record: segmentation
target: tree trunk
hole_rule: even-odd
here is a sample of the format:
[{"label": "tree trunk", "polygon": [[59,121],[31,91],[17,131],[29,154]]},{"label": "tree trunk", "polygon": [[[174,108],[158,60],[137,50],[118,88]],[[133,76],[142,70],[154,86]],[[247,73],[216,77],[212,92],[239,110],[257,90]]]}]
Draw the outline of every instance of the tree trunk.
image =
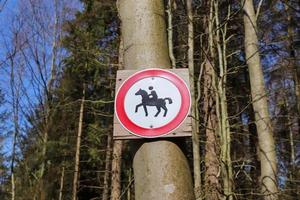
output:
[{"label": "tree trunk", "polygon": [[106,156],[105,163],[105,168],[104,181],[103,185],[104,187],[102,195],[102,200],[108,200],[109,188],[109,182],[110,172],[111,154],[112,153],[111,148],[112,137],[111,133],[108,133],[107,138]]},{"label": "tree trunk", "polygon": [[[296,98],[297,112],[296,116],[298,117],[298,132],[300,135],[300,81],[299,83],[300,71],[299,66],[297,62],[296,54],[296,50],[294,47],[294,34],[291,9],[288,5],[289,3],[287,0],[285,3],[285,9],[287,14],[287,18],[288,30],[287,29],[288,37],[288,47],[287,47],[289,54],[289,66],[290,64],[293,71],[294,89]],[[295,165],[295,154],[294,147],[295,149],[294,142],[294,133],[291,126],[292,126],[290,122],[289,124],[290,134],[291,162],[293,169]],[[292,118],[289,113],[288,120],[292,122]],[[290,112],[288,109],[288,113]]]},{"label": "tree trunk", "polygon": [[121,175],[121,166],[122,150],[123,142],[120,140],[116,140],[115,142],[114,140],[113,151],[112,170],[111,191],[111,200],[118,200],[120,199],[121,189],[121,179],[120,181]]},{"label": "tree trunk", "polygon": [[210,62],[208,60],[205,65],[204,76],[204,89],[203,93],[204,97],[204,108],[205,122],[206,130],[205,128],[206,139],[205,152],[206,150],[205,159],[205,165],[206,169],[205,174],[205,192],[207,200],[214,200],[222,198],[220,192],[221,186],[219,180],[220,165],[218,160],[219,154],[218,144],[216,135],[217,125],[217,119],[216,112],[215,101],[213,97],[215,96],[213,86],[212,87],[214,77],[213,73],[213,69]]},{"label": "tree trunk", "polygon": [[172,13],[173,3],[174,0],[168,0],[167,12],[168,16],[168,44],[169,54],[171,62],[172,68],[176,68],[176,62],[173,50],[173,26],[172,21],[173,17]]},{"label": "tree trunk", "polygon": [[188,26],[188,64],[190,80],[191,97],[192,101],[191,113],[192,115],[192,133],[193,155],[194,177],[194,190],[196,198],[197,199],[201,197],[201,179],[200,158],[200,154],[199,133],[199,121],[197,112],[198,108],[197,101],[196,103],[195,95],[194,68],[194,30],[193,19],[192,0],[187,0],[186,4],[187,4]]},{"label": "tree trunk", "polygon": [[244,17],[245,39],[245,50],[247,63],[249,71],[252,101],[253,101],[253,107],[255,115],[256,124],[258,135],[259,154],[261,165],[261,178],[260,176],[261,191],[264,195],[264,199],[278,199],[277,176],[277,164],[275,148],[275,144],[273,136],[272,124],[269,116],[268,107],[267,96],[264,82],[264,78],[261,64],[258,46],[257,29],[256,18],[253,4],[253,0],[245,0],[243,10],[244,8]]},{"label": "tree trunk", "polygon": [[15,75],[16,77],[15,70],[14,62],[11,58],[11,64],[10,83],[12,102],[13,124],[14,128],[13,137],[12,151],[10,167],[11,179],[11,200],[15,200],[15,189],[16,191],[15,184],[15,176],[14,169],[16,146],[17,139],[19,131],[19,92],[18,87],[15,82]]},{"label": "tree trunk", "polygon": [[[120,180],[121,176],[121,166],[122,162],[121,161],[122,155],[123,141],[119,140],[115,140],[113,144],[113,152],[112,165],[111,188],[111,200],[119,200],[121,193],[121,184]],[[121,35],[120,40],[119,49],[118,62],[119,66],[118,69],[120,70],[124,69],[124,45],[123,40]]]},{"label": "tree trunk", "polygon": [[205,21],[208,37],[208,44],[209,56],[205,55],[203,79],[204,79],[203,88],[203,102],[204,120],[206,141],[205,148],[205,166],[206,170],[204,179],[205,195],[207,200],[213,200],[222,198],[221,191],[221,185],[219,181],[220,172],[219,153],[219,145],[217,137],[217,133],[222,128],[218,128],[219,125],[217,121],[218,117],[217,114],[217,110],[219,110],[217,99],[216,77],[213,64],[214,64],[216,57],[214,43],[214,22],[213,24],[214,18],[214,1],[212,0],[206,3],[209,11],[209,15]]},{"label": "tree trunk", "polygon": [[75,159],[74,171],[73,184],[72,196],[72,200],[76,200],[77,198],[77,191],[79,184],[78,186],[79,173],[80,155],[81,138],[83,126],[83,119],[84,109],[85,91],[85,84],[83,87],[83,92],[80,107],[79,120],[77,136],[76,148]]},{"label": "tree trunk", "polygon": [[60,182],[59,196],[59,200],[63,200],[63,197],[62,199],[63,195],[64,182],[65,170],[65,166],[62,166],[62,168]]},{"label": "tree trunk", "polygon": [[[227,49],[227,22],[221,27],[219,20],[219,5],[218,1],[214,1],[214,10],[215,15],[216,27],[220,27],[222,28],[217,28],[215,37],[216,41],[219,71],[219,75],[217,79],[217,92],[216,97],[218,100],[219,107],[217,115],[219,116],[218,122],[221,128],[218,131],[220,136],[221,150],[221,159],[222,175],[224,191],[225,196],[228,200],[232,200],[233,196],[232,194],[233,186],[232,181],[233,181],[231,157],[231,143],[230,126],[228,118],[228,111],[226,91],[227,77],[227,60],[228,58],[226,53]],[[230,7],[227,14],[227,21],[229,21],[230,15]]]},{"label": "tree trunk", "polygon": [[[181,151],[174,143],[162,140],[153,142],[144,142],[137,151],[134,157],[133,163],[135,186],[135,200],[190,200],[194,199],[193,186],[188,164],[186,159]],[[168,68],[170,67],[164,13],[163,0],[119,0],[120,15],[122,23],[122,33],[124,45],[124,61],[125,69],[144,69],[154,67]]]}]

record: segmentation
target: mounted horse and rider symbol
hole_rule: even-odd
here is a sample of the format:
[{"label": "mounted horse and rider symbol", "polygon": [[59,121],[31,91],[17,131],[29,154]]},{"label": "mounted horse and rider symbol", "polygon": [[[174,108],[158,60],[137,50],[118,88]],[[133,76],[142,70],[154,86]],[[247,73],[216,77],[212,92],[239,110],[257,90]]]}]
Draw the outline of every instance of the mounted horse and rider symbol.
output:
[{"label": "mounted horse and rider symbol", "polygon": [[148,116],[148,113],[147,106],[156,106],[157,110],[157,112],[154,117],[156,117],[160,114],[161,110],[161,108],[164,109],[164,113],[163,117],[166,117],[168,110],[166,106],[166,102],[167,100],[169,104],[172,104],[172,99],[168,97],[166,98],[158,98],[158,96],[155,90],[153,90],[153,86],[149,86],[150,94],[148,94],[148,92],[142,89],[140,89],[134,94],[137,95],[141,95],[142,99],[142,103],[136,105],[135,112],[136,113],[138,112],[138,108],[142,106],[143,106],[145,114],[145,116]]}]

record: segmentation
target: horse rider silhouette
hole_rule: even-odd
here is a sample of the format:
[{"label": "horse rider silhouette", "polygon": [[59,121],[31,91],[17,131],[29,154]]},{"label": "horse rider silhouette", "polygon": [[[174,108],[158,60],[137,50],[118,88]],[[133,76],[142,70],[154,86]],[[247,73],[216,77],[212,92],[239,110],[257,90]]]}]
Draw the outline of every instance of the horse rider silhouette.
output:
[{"label": "horse rider silhouette", "polygon": [[157,117],[161,111],[161,108],[164,109],[164,113],[163,117],[165,117],[168,111],[167,107],[166,106],[166,100],[168,100],[169,104],[172,104],[172,99],[168,97],[166,98],[158,98],[156,91],[155,90],[154,91],[152,86],[150,86],[149,89],[152,92],[149,94],[148,95],[147,91],[140,89],[134,94],[137,95],[141,95],[142,97],[142,103],[136,105],[135,112],[136,114],[138,112],[138,108],[141,106],[143,106],[145,114],[145,116],[148,116],[148,113],[147,106],[156,106],[157,110],[157,112],[154,117]]},{"label": "horse rider silhouette", "polygon": [[157,91],[153,90],[153,86],[149,86],[149,90],[152,92],[148,95],[150,100],[155,101],[157,101],[158,97],[156,92]]}]

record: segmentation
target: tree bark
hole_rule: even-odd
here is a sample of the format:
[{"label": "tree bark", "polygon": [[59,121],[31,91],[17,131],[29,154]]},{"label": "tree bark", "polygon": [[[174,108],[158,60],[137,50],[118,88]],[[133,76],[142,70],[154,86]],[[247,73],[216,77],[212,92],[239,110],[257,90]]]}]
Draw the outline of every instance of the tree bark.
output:
[{"label": "tree bark", "polygon": [[72,200],[76,200],[77,198],[78,181],[79,177],[79,173],[80,155],[81,138],[83,126],[84,102],[85,98],[85,86],[83,86],[83,92],[80,107],[79,119],[77,137],[76,147],[75,160],[74,170],[73,185],[72,196]]},{"label": "tree bark", "polygon": [[111,200],[118,200],[120,199],[121,191],[121,179],[120,181],[121,175],[121,166],[122,150],[123,142],[120,140],[116,140],[115,142],[114,140],[113,151],[112,169],[111,190]]},{"label": "tree bark", "polygon": [[221,190],[221,184],[219,180],[220,172],[220,165],[219,161],[220,153],[219,145],[217,136],[218,131],[220,130],[218,122],[217,110],[220,111],[218,104],[217,99],[216,77],[213,64],[214,65],[216,57],[214,42],[214,1],[210,0],[207,4],[208,9],[210,13],[205,21],[208,37],[208,47],[209,55],[205,54],[203,80],[203,104],[204,120],[206,141],[205,148],[205,178],[204,176],[205,199],[209,200],[222,199]]},{"label": "tree bark", "polygon": [[172,22],[173,18],[172,10],[173,6],[173,1],[175,0],[168,0],[167,12],[168,16],[168,46],[169,52],[172,68],[176,68],[176,62],[173,50],[173,26]]},{"label": "tree bark", "polygon": [[260,176],[261,191],[264,195],[264,199],[269,200],[278,199],[277,176],[277,162],[276,158],[275,145],[271,121],[269,116],[268,107],[267,96],[265,86],[263,73],[260,58],[258,46],[257,30],[256,17],[252,0],[243,1],[244,18],[245,40],[245,47],[246,59],[249,71],[252,101],[253,101],[253,107],[255,115],[256,124],[258,135],[259,154],[261,165],[261,178]]},{"label": "tree bark", "polygon": [[187,6],[188,24],[188,64],[190,80],[191,97],[192,101],[191,113],[192,115],[192,136],[193,152],[193,156],[194,178],[194,190],[196,198],[197,199],[201,197],[201,179],[200,158],[200,154],[199,133],[199,121],[197,112],[198,108],[198,107],[195,96],[195,88],[194,83],[195,85],[194,76],[194,33],[192,0],[187,0],[186,2]]},{"label": "tree bark", "polygon": [[[123,141],[119,140],[115,140],[113,144],[113,150],[112,167],[111,186],[111,200],[119,200],[121,193],[121,184],[120,180],[121,176],[121,166],[122,162],[121,161],[122,155]],[[119,66],[118,69],[120,70],[124,69],[124,43],[122,37],[123,36],[120,37],[119,50],[118,62]]]},{"label": "tree bark", "polygon": [[222,198],[220,192],[221,186],[219,181],[220,169],[220,164],[218,159],[219,155],[218,150],[219,152],[216,133],[217,127],[217,119],[216,112],[215,101],[213,97],[215,96],[213,86],[212,87],[214,77],[213,73],[213,69],[210,62],[208,60],[205,65],[204,76],[204,89],[203,93],[204,97],[204,103],[205,127],[206,125],[205,131],[206,137],[205,152],[206,150],[205,159],[205,169],[206,167],[205,176],[205,195],[207,200],[214,200]]},{"label": "tree bark", "polygon": [[112,137],[111,133],[108,133],[107,138],[106,156],[105,161],[105,169],[104,180],[103,185],[104,187],[102,195],[102,200],[107,200],[109,196],[108,197],[109,191],[109,182],[110,172],[111,154],[112,153],[111,148]]},{"label": "tree bark", "polygon": [[[181,151],[174,143],[162,140],[152,142],[144,142],[137,151],[133,163],[135,186],[135,199],[138,200],[190,200],[194,199],[193,186],[191,176],[186,158]],[[124,61],[125,69],[144,69],[153,67],[170,68],[170,61],[168,51],[163,1],[161,0],[119,0],[120,15],[122,24],[122,33],[124,45]]]},{"label": "tree bark", "polygon": [[65,170],[65,166],[62,166],[62,168],[60,182],[59,196],[59,200],[62,200],[63,198],[62,199],[63,195],[64,182]]},{"label": "tree bark", "polygon": [[[221,150],[221,160],[222,174],[224,193],[228,200],[232,200],[233,196],[232,197],[233,184],[231,156],[231,143],[230,126],[228,118],[228,111],[226,91],[227,77],[227,60],[228,58],[226,53],[227,49],[227,22],[221,27],[219,20],[219,5],[218,1],[214,1],[214,10],[215,15],[216,27],[220,27],[222,28],[217,28],[215,37],[216,41],[219,71],[219,75],[217,79],[217,92],[216,96],[220,109],[218,109],[219,113],[217,114],[219,117],[218,121],[220,128],[218,131],[220,136]],[[227,14],[227,21],[229,21],[230,15],[230,7]]]}]

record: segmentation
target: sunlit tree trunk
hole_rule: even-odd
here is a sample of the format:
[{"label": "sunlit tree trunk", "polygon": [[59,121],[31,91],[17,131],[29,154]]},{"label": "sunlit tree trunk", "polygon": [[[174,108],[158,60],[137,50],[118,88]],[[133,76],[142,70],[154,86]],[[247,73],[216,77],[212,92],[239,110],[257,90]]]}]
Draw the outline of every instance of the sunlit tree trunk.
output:
[{"label": "sunlit tree trunk", "polygon": [[83,87],[83,92],[81,101],[80,105],[79,118],[77,135],[76,144],[75,162],[74,167],[73,187],[72,194],[72,200],[77,200],[77,192],[79,185],[79,174],[80,156],[81,139],[83,127],[83,119],[84,109],[85,91],[85,84]]},{"label": "sunlit tree trunk", "polygon": [[261,175],[260,179],[261,185],[261,191],[264,195],[264,199],[278,199],[277,176],[277,164],[275,148],[275,142],[274,140],[272,126],[268,110],[268,101],[265,86],[263,73],[260,58],[258,45],[256,17],[252,0],[246,0],[242,1],[244,13],[245,42],[245,47],[246,59],[249,71],[250,82],[252,99],[255,116],[255,121],[257,129],[258,136],[259,154],[261,165]]},{"label": "sunlit tree trunk", "polygon": [[194,68],[194,34],[193,13],[192,0],[187,0],[186,4],[187,4],[188,26],[188,64],[190,80],[191,84],[190,85],[191,92],[192,106],[191,110],[192,118],[192,131],[193,155],[194,177],[194,190],[196,197],[196,199],[200,198],[201,194],[201,179],[200,158],[200,153],[199,134],[199,130],[198,107],[195,96],[195,86],[194,75],[195,77]]},{"label": "sunlit tree trunk", "polygon": [[62,166],[61,174],[60,183],[59,196],[59,200],[63,200],[63,191],[64,185],[65,171],[65,166]]},{"label": "sunlit tree trunk", "polygon": [[[133,164],[135,188],[135,200],[193,200],[194,196],[192,180],[187,161],[181,150],[174,143],[163,140],[157,140],[152,142],[144,142],[137,151],[134,157]],[[162,0],[119,0],[120,16],[122,24],[121,28],[124,45],[124,63],[125,69],[144,69],[153,67],[170,68],[170,63],[164,14],[165,11]]]},{"label": "sunlit tree trunk", "polygon": [[228,5],[227,21],[224,24],[222,28],[219,19],[219,5],[218,1],[214,1],[214,5],[216,29],[216,33],[215,37],[216,41],[216,46],[218,59],[219,75],[217,79],[217,96],[220,108],[218,114],[220,127],[218,131],[220,135],[221,151],[221,157],[222,177],[223,181],[224,193],[229,200],[233,198],[232,192],[233,188],[232,180],[233,181],[231,157],[231,139],[230,126],[228,116],[227,98],[226,94],[227,74],[227,58],[228,60],[227,51],[227,44],[228,40],[227,35],[227,22],[229,21],[230,13],[230,5]]}]

